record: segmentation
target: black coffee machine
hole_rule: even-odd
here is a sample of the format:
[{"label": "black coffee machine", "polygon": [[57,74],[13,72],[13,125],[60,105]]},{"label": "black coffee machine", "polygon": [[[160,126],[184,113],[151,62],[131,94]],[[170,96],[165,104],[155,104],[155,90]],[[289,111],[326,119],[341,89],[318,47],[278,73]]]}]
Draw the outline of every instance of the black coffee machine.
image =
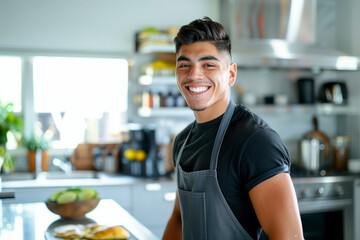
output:
[{"label": "black coffee machine", "polygon": [[119,172],[127,175],[143,177],[156,177],[159,175],[157,159],[157,148],[155,140],[155,130],[147,128],[139,128],[135,128],[129,129],[129,139],[127,142],[123,142],[121,148],[119,156]]}]

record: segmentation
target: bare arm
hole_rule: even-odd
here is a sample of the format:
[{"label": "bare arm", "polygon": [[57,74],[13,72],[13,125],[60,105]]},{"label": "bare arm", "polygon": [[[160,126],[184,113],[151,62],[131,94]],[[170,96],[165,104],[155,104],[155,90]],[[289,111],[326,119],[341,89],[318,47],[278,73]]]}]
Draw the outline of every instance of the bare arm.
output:
[{"label": "bare arm", "polygon": [[290,177],[288,173],[281,173],[259,184],[250,190],[249,194],[257,216],[262,227],[270,239],[283,240],[304,240],[301,221],[295,191]]},{"label": "bare arm", "polygon": [[181,214],[179,201],[177,192],[173,211],[168,222],[163,235],[162,239],[165,240],[181,240],[182,238],[182,229]]}]

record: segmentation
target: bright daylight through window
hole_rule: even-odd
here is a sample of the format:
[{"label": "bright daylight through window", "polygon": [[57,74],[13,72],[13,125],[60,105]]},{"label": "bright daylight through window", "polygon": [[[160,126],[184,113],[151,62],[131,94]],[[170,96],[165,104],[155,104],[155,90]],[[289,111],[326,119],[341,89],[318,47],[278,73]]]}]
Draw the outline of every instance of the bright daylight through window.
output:
[{"label": "bright daylight through window", "polygon": [[35,129],[36,135],[43,134],[47,139],[51,139],[54,148],[74,148],[78,143],[85,142],[111,141],[119,132],[122,124],[126,121],[125,116],[127,106],[128,62],[123,59],[101,58],[81,58],[59,57],[36,57],[33,62],[34,86],[34,108],[37,115],[37,119]]},{"label": "bright daylight through window", "polygon": [[[0,59],[0,105],[4,106],[10,103],[13,104],[13,111],[20,114],[21,110],[22,110],[21,101],[22,100],[21,95],[22,86],[21,81],[21,77],[22,67],[21,58],[17,57],[8,57],[2,56]],[[13,136],[10,131],[7,135],[8,140],[7,144],[7,149],[13,149],[17,148],[18,144],[14,136]]]},{"label": "bright daylight through window", "polygon": [[0,100],[2,104],[13,103],[14,105],[13,111],[17,112],[21,112],[21,58],[17,57],[0,57]]}]

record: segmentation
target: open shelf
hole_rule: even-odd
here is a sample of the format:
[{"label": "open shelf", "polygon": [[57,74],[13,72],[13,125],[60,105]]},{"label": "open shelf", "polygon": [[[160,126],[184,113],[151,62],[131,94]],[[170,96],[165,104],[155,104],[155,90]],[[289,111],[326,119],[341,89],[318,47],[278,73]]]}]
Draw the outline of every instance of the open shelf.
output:
[{"label": "open shelf", "polygon": [[329,115],[348,114],[350,113],[355,114],[359,114],[359,110],[348,107],[350,106],[345,105],[323,104],[314,104],[310,105],[304,104],[290,104],[288,105],[279,106],[277,105],[261,105],[247,106],[250,110],[257,114],[314,114]]},{"label": "open shelf", "polygon": [[144,85],[176,85],[176,80],[175,76],[159,76],[141,75],[139,79],[139,84]]},{"label": "open shelf", "polygon": [[154,44],[148,43],[150,44],[146,44],[139,47],[139,53],[145,54],[150,53],[155,53],[159,52],[166,53],[175,53],[175,45],[173,44]]},{"label": "open shelf", "polygon": [[191,109],[187,107],[163,107],[159,108],[139,108],[138,111],[139,116],[144,117],[184,117],[188,118],[190,117],[194,117],[193,113]]}]

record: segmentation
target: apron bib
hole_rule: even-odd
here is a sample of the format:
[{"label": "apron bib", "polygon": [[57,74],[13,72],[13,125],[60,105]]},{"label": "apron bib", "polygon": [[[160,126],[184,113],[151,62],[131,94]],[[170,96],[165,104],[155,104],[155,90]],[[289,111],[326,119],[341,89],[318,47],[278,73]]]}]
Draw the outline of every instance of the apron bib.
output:
[{"label": "apron bib", "polygon": [[221,191],[217,178],[217,166],[219,151],[235,107],[231,101],[224,114],[219,127],[215,140],[211,155],[210,164],[210,169],[192,172],[186,172],[181,169],[180,162],[182,153],[191,133],[191,129],[186,139],[179,152],[176,162],[176,167],[179,199],[181,211],[182,223],[183,239],[186,240],[192,239],[197,240],[226,239],[253,240],[251,238],[238,221],[228,205]]}]

